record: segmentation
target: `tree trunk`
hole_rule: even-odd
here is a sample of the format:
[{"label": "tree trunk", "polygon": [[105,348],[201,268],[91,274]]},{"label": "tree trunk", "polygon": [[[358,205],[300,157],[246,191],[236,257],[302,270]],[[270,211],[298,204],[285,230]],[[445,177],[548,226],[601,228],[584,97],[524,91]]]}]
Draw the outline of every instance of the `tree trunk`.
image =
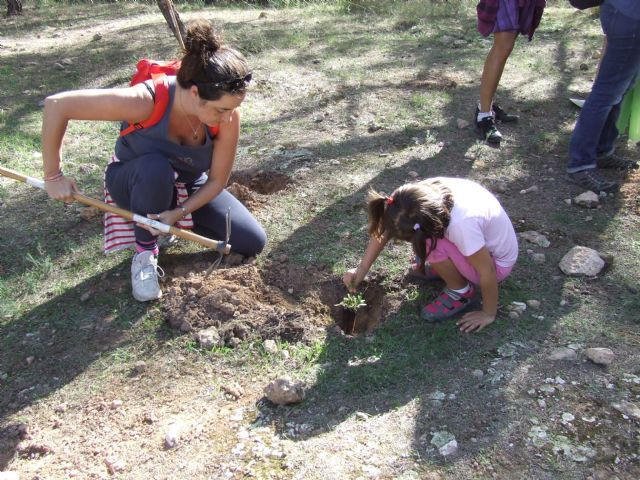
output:
[{"label": "tree trunk", "polygon": [[184,49],[184,38],[186,34],[186,29],[183,23],[180,19],[179,15],[172,1],[173,0],[157,0],[158,5],[173,34],[176,38],[182,49]]},{"label": "tree trunk", "polygon": [[7,12],[7,16],[18,15],[22,14],[22,0],[7,0],[7,4],[8,8]]}]

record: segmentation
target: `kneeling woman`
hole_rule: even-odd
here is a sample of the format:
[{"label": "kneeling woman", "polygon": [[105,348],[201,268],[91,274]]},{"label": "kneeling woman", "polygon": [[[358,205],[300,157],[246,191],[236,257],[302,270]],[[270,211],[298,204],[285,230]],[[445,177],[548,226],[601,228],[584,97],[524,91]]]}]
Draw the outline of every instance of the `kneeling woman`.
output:
[{"label": "kneeling woman", "polygon": [[[168,76],[169,102],[161,121],[147,128],[137,129],[117,139],[114,156],[105,173],[106,190],[118,206],[167,224],[185,227],[192,225],[196,233],[212,238],[224,238],[226,211],[230,209],[232,222],[230,243],[234,252],[247,256],[253,256],[261,252],[266,242],[266,236],[262,227],[241,203],[225,190],[235,159],[240,129],[240,115],[237,109],[244,100],[251,73],[245,58],[236,50],[222,43],[211,25],[203,20],[189,24],[185,40],[185,51],[177,76]],[[123,121],[122,129],[148,119],[154,110],[154,81],[147,81],[127,88],[69,91],[48,97],[45,102],[42,135],[45,188],[51,198],[71,202],[78,189],[75,180],[64,175],[61,168],[61,147],[68,120],[92,120]],[[131,267],[133,296],[140,301],[149,301],[162,296],[158,281],[158,247],[156,231],[139,225],[128,231],[119,218],[107,217],[105,250],[110,251],[135,245],[136,252]]]}]

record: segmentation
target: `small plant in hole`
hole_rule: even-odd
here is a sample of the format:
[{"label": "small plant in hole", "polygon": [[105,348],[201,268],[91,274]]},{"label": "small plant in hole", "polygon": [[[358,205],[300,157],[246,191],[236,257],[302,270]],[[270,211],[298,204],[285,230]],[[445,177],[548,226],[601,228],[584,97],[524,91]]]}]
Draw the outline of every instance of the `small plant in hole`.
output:
[{"label": "small plant in hole", "polygon": [[340,326],[345,333],[349,335],[353,334],[355,330],[356,318],[356,314],[357,310],[365,306],[367,306],[361,293],[352,294],[348,293],[342,300],[341,302],[335,305],[342,307],[342,320]]},{"label": "small plant in hole", "polygon": [[366,302],[364,300],[362,293],[350,294],[349,292],[342,300],[340,303],[336,304],[336,306],[341,306],[346,309],[355,312],[362,307],[366,306]]}]

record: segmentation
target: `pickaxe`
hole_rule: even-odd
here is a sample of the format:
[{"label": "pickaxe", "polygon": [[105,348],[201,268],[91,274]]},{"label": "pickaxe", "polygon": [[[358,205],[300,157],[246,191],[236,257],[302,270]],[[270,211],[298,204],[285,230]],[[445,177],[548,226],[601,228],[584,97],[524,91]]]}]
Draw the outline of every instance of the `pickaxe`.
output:
[{"label": "pickaxe", "polygon": [[[230,222],[229,213],[227,213],[227,230],[226,241],[220,241],[207,238],[186,230],[180,229],[129,211],[116,207],[95,199],[91,198],[79,193],[73,193],[73,197],[76,201],[103,211],[110,212],[132,221],[149,226],[161,232],[191,241],[213,250],[220,254],[220,258],[207,270],[207,276],[220,261],[222,256],[229,253],[231,247],[228,241],[230,233]],[[36,178],[27,176],[6,168],[0,166],[0,175],[17,180],[38,188],[44,190],[44,181]]]}]

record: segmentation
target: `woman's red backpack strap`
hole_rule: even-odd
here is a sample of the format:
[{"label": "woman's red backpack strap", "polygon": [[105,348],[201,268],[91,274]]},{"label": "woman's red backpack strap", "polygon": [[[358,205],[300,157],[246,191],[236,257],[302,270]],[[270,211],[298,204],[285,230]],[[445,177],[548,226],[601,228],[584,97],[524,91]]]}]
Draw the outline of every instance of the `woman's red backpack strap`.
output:
[{"label": "woman's red backpack strap", "polygon": [[[150,127],[158,123],[162,118],[167,108],[169,100],[169,88],[167,77],[169,75],[175,76],[180,67],[180,60],[164,61],[157,61],[146,59],[141,59],[136,66],[136,70],[130,82],[130,87],[151,79],[153,82],[153,92],[150,91],[154,99],[154,107],[150,117],[140,122],[131,124],[120,132],[120,136],[124,136],[134,131]],[[212,136],[216,136],[219,130],[219,125],[208,126]]]}]

